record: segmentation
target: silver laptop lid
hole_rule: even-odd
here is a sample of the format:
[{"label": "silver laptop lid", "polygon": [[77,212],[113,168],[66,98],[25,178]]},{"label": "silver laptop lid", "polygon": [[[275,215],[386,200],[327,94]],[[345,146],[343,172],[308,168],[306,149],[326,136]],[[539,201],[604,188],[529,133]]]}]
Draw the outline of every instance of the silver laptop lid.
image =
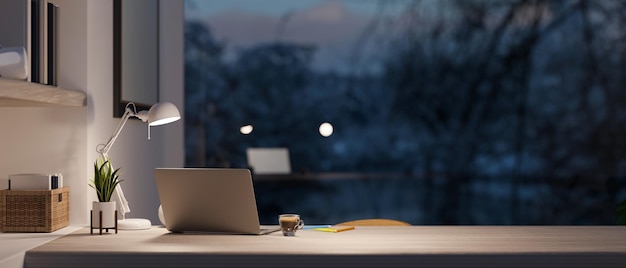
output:
[{"label": "silver laptop lid", "polygon": [[260,228],[257,208],[250,171],[246,169],[200,168],[157,168],[154,172],[167,230],[174,232],[206,232],[252,234],[260,234]]}]

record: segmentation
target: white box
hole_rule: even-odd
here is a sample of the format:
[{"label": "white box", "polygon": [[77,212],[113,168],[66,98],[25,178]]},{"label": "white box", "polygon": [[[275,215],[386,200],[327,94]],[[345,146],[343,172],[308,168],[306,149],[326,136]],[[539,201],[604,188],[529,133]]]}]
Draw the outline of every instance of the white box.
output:
[{"label": "white box", "polygon": [[10,190],[50,190],[57,189],[63,187],[63,176],[60,174],[14,174],[9,176],[8,186]]}]

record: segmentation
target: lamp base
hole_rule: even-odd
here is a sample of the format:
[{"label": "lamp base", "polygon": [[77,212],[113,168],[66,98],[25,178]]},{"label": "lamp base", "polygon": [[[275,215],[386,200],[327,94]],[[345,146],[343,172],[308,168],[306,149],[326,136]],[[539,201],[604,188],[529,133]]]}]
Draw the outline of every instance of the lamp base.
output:
[{"label": "lamp base", "polygon": [[129,219],[118,220],[117,225],[118,229],[121,230],[141,230],[150,229],[152,224],[150,220],[146,219],[136,218],[127,218]]}]

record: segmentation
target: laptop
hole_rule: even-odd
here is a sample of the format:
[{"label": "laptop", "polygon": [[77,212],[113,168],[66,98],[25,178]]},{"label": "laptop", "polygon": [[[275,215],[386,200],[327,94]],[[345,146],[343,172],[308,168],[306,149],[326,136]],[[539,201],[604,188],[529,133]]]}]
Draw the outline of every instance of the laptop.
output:
[{"label": "laptop", "polygon": [[259,235],[266,234],[280,230],[279,226],[261,226],[259,220],[251,174],[248,169],[206,168],[156,168],[154,172],[166,227],[169,231],[177,233],[194,232],[229,234],[248,234]]},{"label": "laptop", "polygon": [[287,174],[291,173],[291,169],[289,151],[287,148],[279,147],[274,148],[248,148],[246,151],[246,155],[248,164],[252,169],[255,174]]}]

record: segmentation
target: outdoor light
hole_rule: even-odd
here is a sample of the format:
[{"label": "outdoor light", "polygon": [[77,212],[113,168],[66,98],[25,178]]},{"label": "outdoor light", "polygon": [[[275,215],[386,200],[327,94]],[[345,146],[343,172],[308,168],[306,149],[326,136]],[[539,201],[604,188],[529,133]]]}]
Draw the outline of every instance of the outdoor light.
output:
[{"label": "outdoor light", "polygon": [[251,125],[245,125],[240,128],[240,133],[246,135],[251,134],[253,130],[253,126]]},{"label": "outdoor light", "polygon": [[320,135],[321,135],[324,137],[328,137],[332,135],[334,130],[332,124],[328,123],[329,122],[325,122],[320,125],[319,130]]}]

